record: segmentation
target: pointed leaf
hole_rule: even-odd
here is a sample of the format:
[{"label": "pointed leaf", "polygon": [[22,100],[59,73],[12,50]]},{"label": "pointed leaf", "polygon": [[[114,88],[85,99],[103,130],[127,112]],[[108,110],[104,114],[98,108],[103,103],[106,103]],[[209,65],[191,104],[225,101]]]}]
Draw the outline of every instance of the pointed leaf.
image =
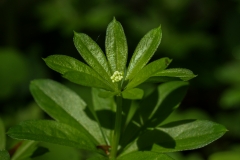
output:
[{"label": "pointed leaf", "polygon": [[5,148],[6,142],[5,127],[1,118],[0,119],[0,150],[4,150]]},{"label": "pointed leaf", "polygon": [[131,80],[148,62],[153,55],[160,43],[162,36],[161,28],[159,27],[150,31],[142,38],[137,47],[130,61],[130,63],[128,67],[127,74],[125,79],[127,80]]},{"label": "pointed leaf", "polygon": [[106,33],[106,43],[105,41],[106,49],[106,53],[111,69],[112,73],[116,72],[114,71],[124,72],[127,60],[127,56],[128,52],[127,43],[123,28],[122,27],[120,23],[121,22],[116,21],[115,17],[113,20],[108,26]]},{"label": "pointed leaf", "polygon": [[9,136],[15,139],[25,139],[45,142],[69,146],[92,151],[102,153],[101,151],[96,148],[97,144],[86,134],[66,124],[58,122],[47,120],[33,120],[29,121],[25,121],[9,129],[7,133]]},{"label": "pointed leaf", "polygon": [[[51,55],[53,56],[49,56],[46,58],[44,60],[48,66],[49,67],[54,70],[62,74],[65,74],[69,72],[74,72],[76,75],[81,74],[86,74],[86,76],[90,77],[95,80],[100,84],[98,85],[93,84],[95,83],[87,83],[87,84],[83,82],[81,84],[81,80],[80,78],[79,82],[74,82],[83,85],[92,86],[90,87],[95,87],[97,86],[101,88],[108,88],[108,89],[112,88],[113,85],[111,81],[110,80],[108,81],[104,80],[99,74],[90,67],[74,58],[68,56],[62,55]],[[70,80],[71,82],[72,76],[68,77],[69,75],[68,76],[64,78],[66,78]],[[73,76],[74,78],[74,75]]]},{"label": "pointed leaf", "polygon": [[104,54],[100,47],[88,36],[87,35],[82,33],[78,33],[74,32],[74,43],[76,48],[86,62],[98,73],[105,79],[108,80],[110,80],[111,73],[110,68],[108,65],[108,63]]},{"label": "pointed leaf", "polygon": [[[165,133],[171,137],[171,139],[166,138],[166,139],[160,138],[162,139],[158,141],[154,143],[158,144],[153,146],[152,150],[158,152],[171,152],[196,149],[203,147],[216,140],[223,136],[227,131],[227,129],[223,126],[219,124],[210,121],[204,120],[184,120],[180,121],[172,122],[171,123],[158,127],[156,130],[160,131]],[[174,142],[175,146],[171,146]],[[144,135],[148,138],[150,136]]]},{"label": "pointed leaf", "polygon": [[185,150],[190,150],[200,148],[205,146],[221,137],[227,131],[225,127],[216,123],[204,120],[183,120],[181,121],[171,122],[171,123],[161,126],[155,129],[145,131],[141,136],[126,148],[126,150],[121,154],[126,154],[130,152],[141,150],[150,150],[156,152],[162,153],[169,152],[173,152]]},{"label": "pointed leaf", "polygon": [[[32,81],[30,86],[30,90],[35,100],[40,107],[52,117],[58,121],[64,123],[68,124],[78,129],[82,132],[90,134],[87,136],[94,141],[98,140],[99,145],[105,142],[102,136],[98,125],[96,121],[90,119],[86,112],[86,103],[74,92],[60,83],[51,80],[45,79],[40,80],[36,80]],[[93,138],[95,136],[96,140]]]},{"label": "pointed leaf", "polygon": [[141,89],[137,88],[133,88],[133,89],[124,90],[122,93],[123,98],[128,99],[142,99],[143,95],[144,95],[144,91]]},{"label": "pointed leaf", "polygon": [[145,152],[137,151],[139,152],[134,152],[130,153],[118,158],[117,160],[175,160],[173,159],[167,155],[165,154],[160,154],[155,152],[147,151],[143,151]]},{"label": "pointed leaf", "polygon": [[145,81],[150,77],[158,72],[163,70],[170,64],[171,60],[168,58],[162,58],[160,59],[150,63],[144,67],[144,68],[140,70],[138,74],[136,74],[136,75],[128,84],[126,88],[128,89],[133,88],[137,86]]},{"label": "pointed leaf", "polygon": [[93,76],[93,75],[87,73],[81,72],[71,71],[69,72],[65,72],[67,73],[63,74],[63,77],[69,80],[70,81],[80,85],[92,87],[99,88],[111,91],[115,91],[114,90],[110,85],[98,78]]},{"label": "pointed leaf", "polygon": [[99,97],[104,98],[109,98],[114,96],[120,93],[116,92],[114,92],[103,90],[101,90],[98,95]]},{"label": "pointed leaf", "polygon": [[10,157],[9,153],[5,150],[0,150],[0,159],[3,160],[10,160]]},{"label": "pointed leaf", "polygon": [[187,81],[197,76],[198,75],[194,75],[194,73],[190,70],[182,68],[170,68],[172,69],[167,69],[159,72],[154,75],[154,76],[158,76],[173,77],[179,78],[184,81]]}]

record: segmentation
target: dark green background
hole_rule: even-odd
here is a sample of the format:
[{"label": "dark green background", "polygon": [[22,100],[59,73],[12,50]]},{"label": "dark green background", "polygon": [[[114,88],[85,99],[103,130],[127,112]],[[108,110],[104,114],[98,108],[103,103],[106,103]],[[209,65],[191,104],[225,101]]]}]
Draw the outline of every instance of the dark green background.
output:
[{"label": "dark green background", "polygon": [[[240,60],[240,0],[234,0],[121,0],[90,0],[86,1],[78,0],[0,0],[0,116],[4,121],[7,128],[25,119],[37,119],[46,117],[33,101],[28,88],[30,81],[39,78],[50,78],[68,84],[60,75],[48,69],[41,58],[54,54],[63,54],[82,59],[72,43],[73,31],[88,33],[104,50],[105,31],[108,24],[114,17],[123,24],[128,43],[130,57],[141,37],[151,29],[161,25],[163,33],[162,43],[153,58],[169,57],[173,60],[169,68],[178,67],[191,69],[198,77],[190,81],[190,87],[187,95],[178,111],[168,119],[182,119],[189,118],[208,119],[224,125],[230,130],[222,138],[202,149],[174,154],[180,160],[236,160],[240,159]],[[9,139],[6,147],[10,148],[15,142]],[[72,150],[68,148],[66,154],[74,154]],[[54,157],[59,152],[52,152]],[[50,146],[49,148],[58,148]]]}]

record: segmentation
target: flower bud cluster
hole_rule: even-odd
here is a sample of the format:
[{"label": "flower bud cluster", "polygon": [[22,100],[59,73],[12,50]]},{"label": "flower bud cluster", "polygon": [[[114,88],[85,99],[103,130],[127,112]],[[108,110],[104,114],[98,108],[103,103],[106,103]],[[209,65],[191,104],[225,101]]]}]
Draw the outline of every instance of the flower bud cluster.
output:
[{"label": "flower bud cluster", "polygon": [[123,76],[123,73],[118,71],[115,71],[113,75],[111,77],[112,82],[114,83],[115,82],[120,82],[118,81],[122,80]]}]

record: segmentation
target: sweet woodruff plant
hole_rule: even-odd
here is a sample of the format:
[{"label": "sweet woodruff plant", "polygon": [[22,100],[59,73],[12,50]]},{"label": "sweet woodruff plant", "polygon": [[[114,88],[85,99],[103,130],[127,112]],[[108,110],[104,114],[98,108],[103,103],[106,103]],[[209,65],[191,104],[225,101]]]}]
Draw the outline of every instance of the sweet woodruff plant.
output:
[{"label": "sweet woodruff plant", "polygon": [[196,76],[191,70],[180,68],[171,68],[167,69],[172,60],[166,57],[150,62],[149,62],[160,43],[162,36],[161,26],[151,30],[141,39],[134,52],[127,67],[128,50],[127,43],[123,28],[120,23],[114,19],[107,27],[105,46],[105,54],[101,49],[90,37],[83,33],[78,33],[74,32],[74,44],[80,54],[86,63],[65,55],[53,55],[43,59],[49,67],[55,71],[60,73],[63,77],[74,83],[87,87],[78,90],[78,94],[65,86],[59,83],[49,79],[41,79],[32,81],[30,85],[30,90],[37,104],[55,120],[35,120],[25,121],[9,129],[7,134],[14,139],[39,141],[46,142],[68,146],[90,151],[96,153],[87,160],[136,160],[174,160],[166,153],[200,148],[214,141],[219,138],[227,131],[224,126],[207,120],[181,120],[168,123],[164,123],[164,120],[177,108],[184,97],[188,86],[188,81]]}]

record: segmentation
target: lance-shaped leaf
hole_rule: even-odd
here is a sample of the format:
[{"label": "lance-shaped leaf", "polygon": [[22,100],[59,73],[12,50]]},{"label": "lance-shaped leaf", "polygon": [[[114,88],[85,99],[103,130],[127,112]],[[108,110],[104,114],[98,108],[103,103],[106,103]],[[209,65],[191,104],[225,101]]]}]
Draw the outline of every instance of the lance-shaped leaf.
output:
[{"label": "lance-shaped leaf", "polygon": [[153,55],[160,43],[162,36],[161,28],[159,27],[150,31],[142,38],[137,47],[130,61],[130,63],[128,67],[127,74],[125,79],[127,80],[131,80],[148,62]]},{"label": "lance-shaped leaf", "polygon": [[194,75],[194,74],[191,70],[182,68],[169,68],[171,69],[167,69],[159,72],[154,75],[154,77],[156,76],[167,77],[171,77],[178,78],[184,81],[187,81],[197,76],[198,75]]},{"label": "lance-shaped leaf", "polygon": [[[153,151],[162,152],[171,152],[196,149],[203,147],[223,136],[227,131],[227,129],[223,126],[219,124],[210,121],[204,120],[182,120],[180,121],[172,122],[159,127],[155,130],[149,132],[149,134],[151,134],[156,131],[164,133],[170,137],[171,138],[163,138],[159,136],[158,141],[152,139],[152,142],[156,143],[154,144],[152,148]],[[143,145],[145,136],[150,137],[146,135],[143,135],[142,140],[144,140],[140,142],[140,138],[138,143],[142,145]]]},{"label": "lance-shaped leaf", "polygon": [[105,82],[98,78],[93,76],[93,75],[87,73],[81,72],[71,71],[69,72],[65,72],[67,73],[63,74],[63,77],[69,80],[70,81],[80,85],[92,87],[104,89],[110,91],[114,91],[114,88],[113,87],[109,85]]},{"label": "lance-shaped leaf", "polygon": [[52,143],[62,145],[64,145],[77,148],[102,153],[102,151],[101,151],[96,148],[97,144],[86,134],[82,132],[77,129],[70,126],[66,124],[54,121],[46,120],[32,120],[30,121],[25,121],[9,129],[7,133],[9,136],[15,139],[24,139]]},{"label": "lance-shaped leaf", "polygon": [[107,80],[110,80],[111,73],[110,68],[108,64],[107,60],[103,52],[99,46],[87,35],[83,33],[78,33],[74,32],[74,42],[75,46],[80,54],[87,63],[98,73],[104,78]]},{"label": "lance-shaped leaf", "polygon": [[133,152],[125,155],[117,159],[118,160],[174,160],[174,159],[165,154],[155,153],[157,152],[146,151],[142,152],[140,151],[136,151],[138,152]]},{"label": "lance-shaped leaf", "polygon": [[150,63],[140,70],[138,74],[129,82],[126,88],[128,89],[133,88],[137,86],[142,83],[150,77],[158,72],[163,70],[170,64],[171,60],[168,58],[162,58],[160,59]]},{"label": "lance-shaped leaf", "polygon": [[45,79],[40,80],[36,80],[32,81],[30,86],[30,90],[35,100],[40,107],[52,117],[56,120],[60,122],[68,124],[74,127],[87,134],[88,132],[88,137],[95,141],[97,140],[99,144],[104,144],[105,142],[98,126],[97,122],[89,118],[89,117],[86,113],[86,103],[74,92],[60,83],[51,80]]},{"label": "lance-shaped leaf", "polygon": [[120,23],[121,22],[116,21],[115,17],[112,22],[108,25],[106,33],[106,39],[105,43],[106,49],[106,54],[113,74],[114,71],[124,72],[127,60],[127,56],[128,52],[127,43],[123,28],[122,27]]},{"label": "lance-shaped leaf", "polygon": [[140,150],[149,150],[161,153],[195,149],[203,147],[212,142],[223,136],[227,129],[223,126],[219,124],[205,120],[181,120],[183,121],[178,121],[167,124],[154,129],[145,131],[142,135],[130,145],[128,147],[123,153],[124,154],[135,151]]},{"label": "lance-shaped leaf", "polygon": [[[49,67],[54,70],[66,76],[65,77],[66,78],[75,83],[83,85],[92,87],[96,87],[103,88],[109,90],[114,90],[112,89],[114,86],[110,80],[108,81],[104,80],[99,74],[90,67],[74,58],[68,56],[62,55],[51,55],[53,56],[49,56],[46,58],[44,60]],[[67,76],[65,74],[69,73],[74,72],[78,77],[84,74],[88,77],[92,77],[88,79],[90,79],[96,83],[90,83],[88,80],[87,83],[84,79],[84,75],[83,77],[78,79],[78,80],[73,81],[72,79],[74,79],[75,75],[72,76],[68,75]]]},{"label": "lance-shaped leaf", "polygon": [[4,150],[0,150],[0,159],[3,160],[10,160],[10,156],[8,152],[9,151]]},{"label": "lance-shaped leaf", "polygon": [[123,98],[128,99],[142,99],[143,95],[144,95],[144,91],[142,89],[136,88],[131,88],[133,89],[128,89],[123,91],[122,94]]}]

